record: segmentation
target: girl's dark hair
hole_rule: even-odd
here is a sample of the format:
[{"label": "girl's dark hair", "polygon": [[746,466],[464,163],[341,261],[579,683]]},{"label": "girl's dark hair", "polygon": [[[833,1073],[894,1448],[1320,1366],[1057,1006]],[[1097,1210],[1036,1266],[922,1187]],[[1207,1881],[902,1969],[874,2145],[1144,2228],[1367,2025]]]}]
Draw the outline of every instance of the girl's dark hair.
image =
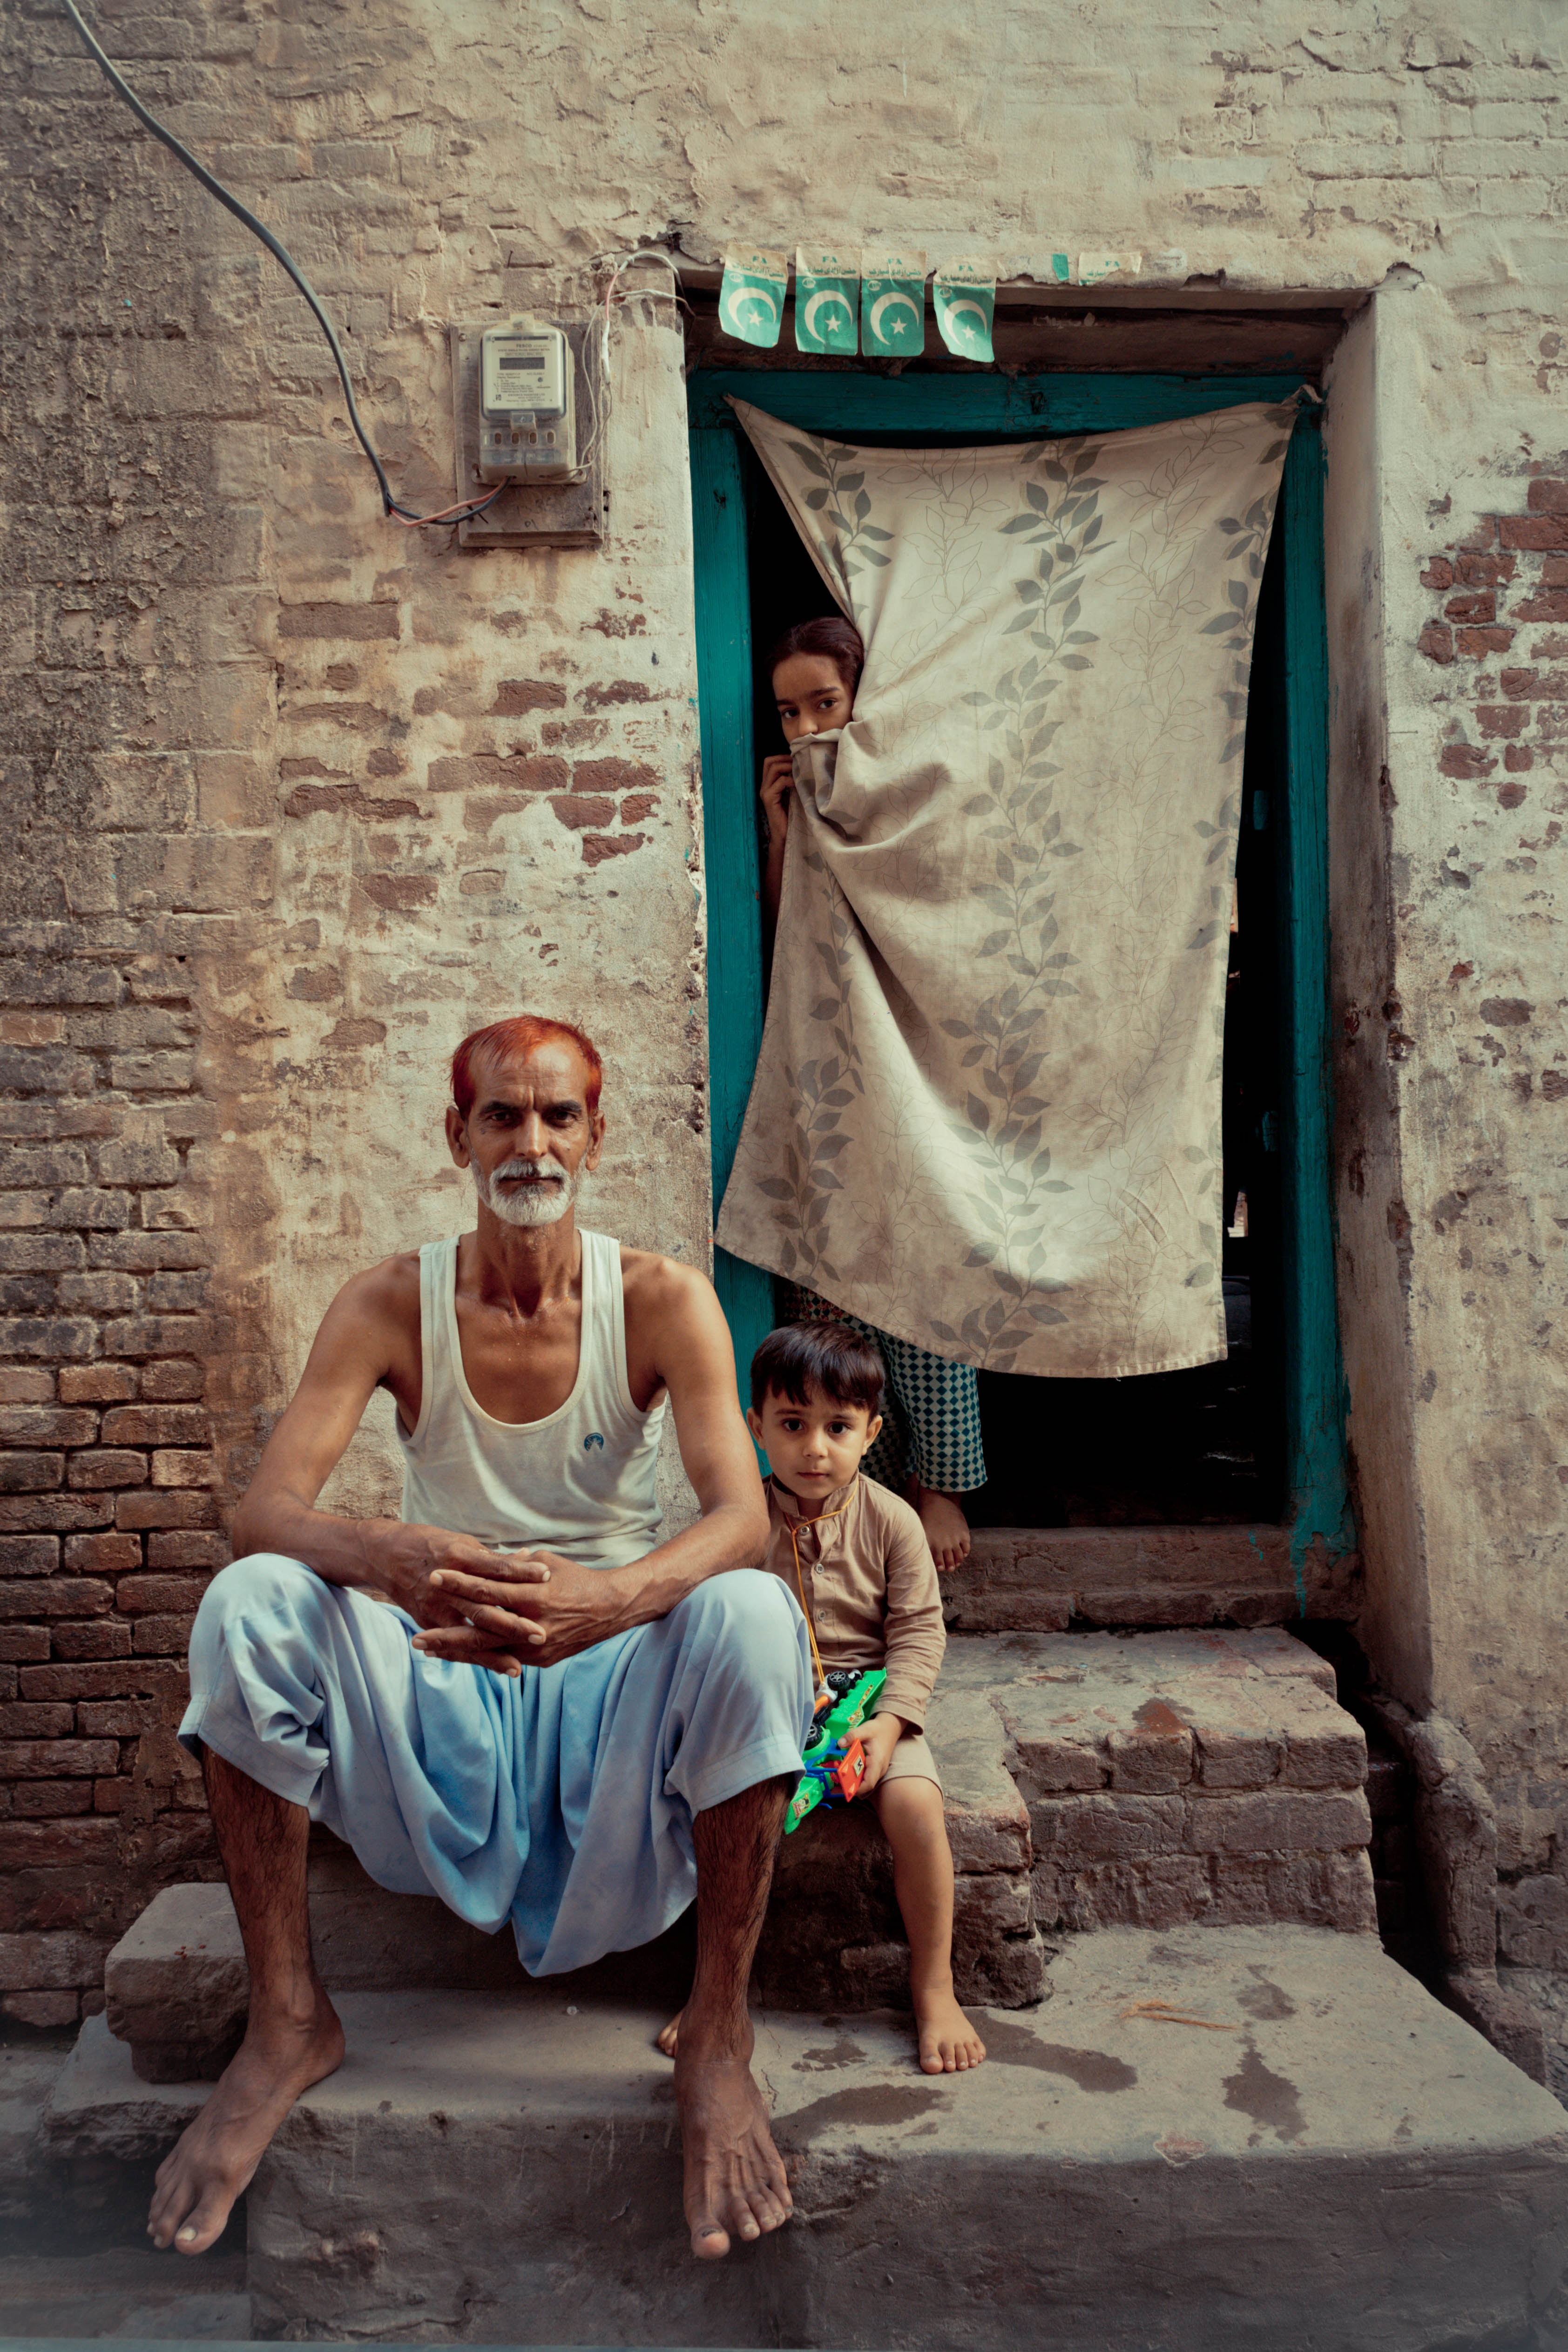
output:
[{"label": "girl's dark hair", "polygon": [[864,665],[865,650],[860,635],[851,623],[838,615],[824,615],[795,625],[779,639],[767,656],[767,673],[770,680],[781,663],[799,654],[824,656],[833,661],[847,691],[853,693]]},{"label": "girl's dark hair", "polygon": [[777,1394],[805,1407],[813,1388],[838,1405],[864,1404],[871,1420],[881,1412],[885,1377],[882,1360],[875,1347],[849,1326],[828,1318],[787,1324],[773,1330],[754,1353],[751,1369],[752,1406],[760,1414],[769,1394]]}]

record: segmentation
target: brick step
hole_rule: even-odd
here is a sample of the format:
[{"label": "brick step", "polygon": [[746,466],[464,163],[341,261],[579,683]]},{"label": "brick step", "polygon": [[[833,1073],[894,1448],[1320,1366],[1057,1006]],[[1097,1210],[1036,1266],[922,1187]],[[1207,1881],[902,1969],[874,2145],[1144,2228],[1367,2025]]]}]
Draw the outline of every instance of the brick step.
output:
[{"label": "brick step", "polygon": [[[1117,1925],[1295,1923],[1370,1934],[1375,1927],[1363,1731],[1334,1702],[1331,1669],[1291,1636],[1268,1629],[1117,1635],[1013,1634],[953,1638],[927,1729],[943,1775],[955,1869],[955,1977],[963,2000],[1018,2008],[1043,1997],[1048,1936]],[[783,1845],[754,1977],[758,1996],[773,2007],[866,2009],[907,1999],[907,1958],[884,1840],[868,1806],[814,1813]],[[226,1889],[188,1885],[164,1891],[110,1956],[105,1979],[111,2028],[134,2044],[146,2079],[171,2080],[216,2069],[243,2019],[247,1977]],[[416,1985],[500,1990],[521,1977],[510,1939],[465,1927],[433,1899],[388,1895],[332,1840],[312,1851],[312,1905],[319,1967],[333,1990],[387,1990]],[[599,1992],[647,1980],[648,1960],[626,1955],[590,1974]],[[673,1998],[680,1998],[680,1939],[663,1939]]]},{"label": "brick step", "polygon": [[[756,2065],[793,2177],[796,2219],[775,2238],[701,2266],[686,2252],[670,2070],[651,2046],[659,2006],[577,1993],[554,1979],[502,1995],[417,1990],[343,1997],[348,2058],[285,2122],[248,2194],[247,2279],[257,2335],[282,2338],[659,2346],[884,2345],[999,2352],[1038,2340],[1061,2352],[1427,2352],[1439,2344],[1536,2345],[1535,2321],[1557,2308],[1568,2229],[1568,2151],[1561,2108],[1365,1938],[1308,1927],[1183,1927],[1069,1936],[1052,1967],[1054,1996],[1035,2011],[979,2013],[991,2057],[975,2074],[933,2081],[916,2072],[908,2018],[764,2012],[758,2020]],[[160,2158],[206,2094],[200,2085],[147,2085],[100,2018],[87,2023],[42,2120],[41,2152],[78,2167]]]}]

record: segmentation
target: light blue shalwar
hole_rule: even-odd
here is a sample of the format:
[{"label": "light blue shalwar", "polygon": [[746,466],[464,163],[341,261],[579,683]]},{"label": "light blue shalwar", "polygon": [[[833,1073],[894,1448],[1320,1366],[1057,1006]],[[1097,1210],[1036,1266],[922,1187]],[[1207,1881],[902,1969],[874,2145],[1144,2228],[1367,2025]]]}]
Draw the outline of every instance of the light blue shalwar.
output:
[{"label": "light blue shalwar", "polygon": [[[260,1553],[226,1568],[205,1592],[189,1646],[192,1696],[179,1736],[194,1753],[203,1745],[339,1834],[378,1884],[398,1893],[438,1895],[458,1916],[492,1932],[510,1918],[522,1963],[534,1975],[564,1971],[649,1940],[678,1918],[696,1893],[691,1816],[770,1779],[798,1774],[815,1695],[807,1633],[796,1601],[776,1576],[748,1568],[709,1579],[664,1617],[515,1680],[413,1651],[416,1622],[400,1609],[328,1583],[296,1560]],[[424,1404],[412,1440],[403,1516],[512,1549],[531,1541],[599,1566],[586,1536],[622,1515],[616,1548],[626,1554],[627,1496],[647,1489],[636,1559],[658,1538],[651,1463],[663,1408],[639,1414],[626,1389],[618,1249],[584,1233],[582,1362],[572,1395],[546,1422],[515,1425],[491,1421],[468,1392],[452,1301],[455,1244],[423,1251]],[[497,1464],[517,1474],[498,1486]]]}]

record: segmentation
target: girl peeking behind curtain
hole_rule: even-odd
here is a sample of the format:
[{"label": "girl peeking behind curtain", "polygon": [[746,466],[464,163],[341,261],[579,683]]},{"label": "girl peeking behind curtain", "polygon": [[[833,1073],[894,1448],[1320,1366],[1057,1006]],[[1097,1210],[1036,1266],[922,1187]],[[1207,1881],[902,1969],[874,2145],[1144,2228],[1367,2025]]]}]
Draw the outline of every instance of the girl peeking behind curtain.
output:
[{"label": "girl peeking behind curtain", "polygon": [[[970,1551],[970,1531],[960,1496],[986,1482],[974,1369],[946,1360],[871,1326],[812,1290],[786,1284],[784,1314],[786,1322],[829,1318],[855,1328],[879,1349],[886,1368],[892,1410],[863,1466],[868,1475],[908,1497],[917,1509],[939,1569],[955,1569]],[[864,658],[863,641],[850,622],[834,615],[803,622],[788,630],[769,656],[772,684],[784,736],[789,744],[848,724]],[[763,902],[770,940],[777,929],[793,776],[791,757],[775,753],[763,762],[761,796],[769,826]]]}]

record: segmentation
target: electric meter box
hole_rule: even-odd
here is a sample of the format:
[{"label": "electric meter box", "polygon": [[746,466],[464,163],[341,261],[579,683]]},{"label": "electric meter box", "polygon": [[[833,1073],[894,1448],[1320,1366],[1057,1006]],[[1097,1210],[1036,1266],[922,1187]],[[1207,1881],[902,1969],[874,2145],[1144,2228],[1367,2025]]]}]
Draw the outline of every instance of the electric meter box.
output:
[{"label": "electric meter box", "polygon": [[480,337],[479,470],[482,482],[544,485],[582,480],[576,444],[574,360],[563,330],[527,317],[514,317],[503,324],[486,329]]}]

